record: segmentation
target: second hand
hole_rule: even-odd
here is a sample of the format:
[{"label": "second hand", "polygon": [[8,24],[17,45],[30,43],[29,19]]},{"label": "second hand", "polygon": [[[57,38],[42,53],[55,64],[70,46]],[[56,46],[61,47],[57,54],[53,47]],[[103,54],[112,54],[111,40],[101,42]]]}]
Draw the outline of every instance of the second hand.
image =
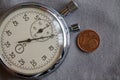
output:
[{"label": "second hand", "polygon": [[48,36],[36,38],[31,39],[29,38],[25,40],[19,41],[18,42],[18,43],[29,42],[36,40],[47,38],[49,38],[55,36],[57,36],[53,34],[50,36]]}]

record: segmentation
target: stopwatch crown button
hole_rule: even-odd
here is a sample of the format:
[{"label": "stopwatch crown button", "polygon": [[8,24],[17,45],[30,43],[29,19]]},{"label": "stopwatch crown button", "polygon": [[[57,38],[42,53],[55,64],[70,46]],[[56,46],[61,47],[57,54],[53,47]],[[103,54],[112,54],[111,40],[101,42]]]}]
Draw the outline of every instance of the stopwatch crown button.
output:
[{"label": "stopwatch crown button", "polygon": [[66,16],[71,13],[77,10],[78,8],[78,4],[74,1],[70,1],[60,12],[61,15]]}]

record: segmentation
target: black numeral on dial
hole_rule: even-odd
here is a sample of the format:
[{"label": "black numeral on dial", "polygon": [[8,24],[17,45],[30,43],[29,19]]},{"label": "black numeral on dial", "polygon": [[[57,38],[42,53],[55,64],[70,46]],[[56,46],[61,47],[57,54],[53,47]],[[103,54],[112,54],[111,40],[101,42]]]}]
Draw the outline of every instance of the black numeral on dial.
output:
[{"label": "black numeral on dial", "polygon": [[40,20],[42,19],[38,16],[40,15],[37,15],[33,18],[36,20]]},{"label": "black numeral on dial", "polygon": [[13,21],[13,25],[16,26],[19,24],[17,21]]},{"label": "black numeral on dial", "polygon": [[9,37],[10,36],[12,35],[12,32],[9,30],[7,30],[6,33]]},{"label": "black numeral on dial", "polygon": [[34,68],[37,64],[38,63],[34,60],[31,60],[33,61],[30,61],[30,63]]},{"label": "black numeral on dial", "polygon": [[25,62],[22,58],[19,60],[17,61],[21,64],[19,65],[24,65],[25,63]]},{"label": "black numeral on dial", "polygon": [[44,56],[43,54],[42,59],[44,62],[47,58],[47,56],[45,55]]},{"label": "black numeral on dial", "polygon": [[51,47],[50,45],[48,49],[51,51],[55,50],[54,49],[54,48],[51,44]]},{"label": "black numeral on dial", "polygon": [[29,18],[27,14],[26,13],[23,17],[24,20],[27,21],[29,20]]},{"label": "black numeral on dial", "polygon": [[8,48],[9,48],[11,44],[10,43],[8,40],[6,43],[3,44]]},{"label": "black numeral on dial", "polygon": [[13,59],[17,56],[12,52],[12,53],[8,55]]}]

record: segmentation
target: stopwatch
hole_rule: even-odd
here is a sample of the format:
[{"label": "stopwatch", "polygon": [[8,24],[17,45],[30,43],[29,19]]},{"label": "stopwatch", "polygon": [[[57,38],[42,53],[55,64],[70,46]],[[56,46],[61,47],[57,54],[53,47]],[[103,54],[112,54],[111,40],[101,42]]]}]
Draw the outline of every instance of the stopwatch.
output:
[{"label": "stopwatch", "polygon": [[[17,75],[18,76],[26,78],[35,78],[40,76],[40,77],[48,74],[54,71],[63,61],[67,53],[69,47],[70,41],[70,34],[68,26],[67,26],[65,20],[64,22],[63,16],[65,16],[69,13],[77,9],[76,3],[72,1],[62,10],[61,9],[60,15],[57,11],[42,4],[34,3],[22,3],[17,5],[10,9],[5,13],[1,19],[0,24],[0,59],[3,66],[10,72]],[[77,27],[74,25],[71,29],[75,30]]]}]

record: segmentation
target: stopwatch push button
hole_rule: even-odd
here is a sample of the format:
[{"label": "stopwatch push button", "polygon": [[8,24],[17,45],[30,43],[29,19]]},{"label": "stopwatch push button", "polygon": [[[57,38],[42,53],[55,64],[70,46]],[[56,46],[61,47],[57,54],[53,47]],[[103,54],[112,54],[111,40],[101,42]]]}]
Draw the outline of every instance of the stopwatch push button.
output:
[{"label": "stopwatch push button", "polygon": [[74,32],[75,31],[80,31],[80,25],[78,24],[73,24],[72,26],[71,24],[70,31]]}]

